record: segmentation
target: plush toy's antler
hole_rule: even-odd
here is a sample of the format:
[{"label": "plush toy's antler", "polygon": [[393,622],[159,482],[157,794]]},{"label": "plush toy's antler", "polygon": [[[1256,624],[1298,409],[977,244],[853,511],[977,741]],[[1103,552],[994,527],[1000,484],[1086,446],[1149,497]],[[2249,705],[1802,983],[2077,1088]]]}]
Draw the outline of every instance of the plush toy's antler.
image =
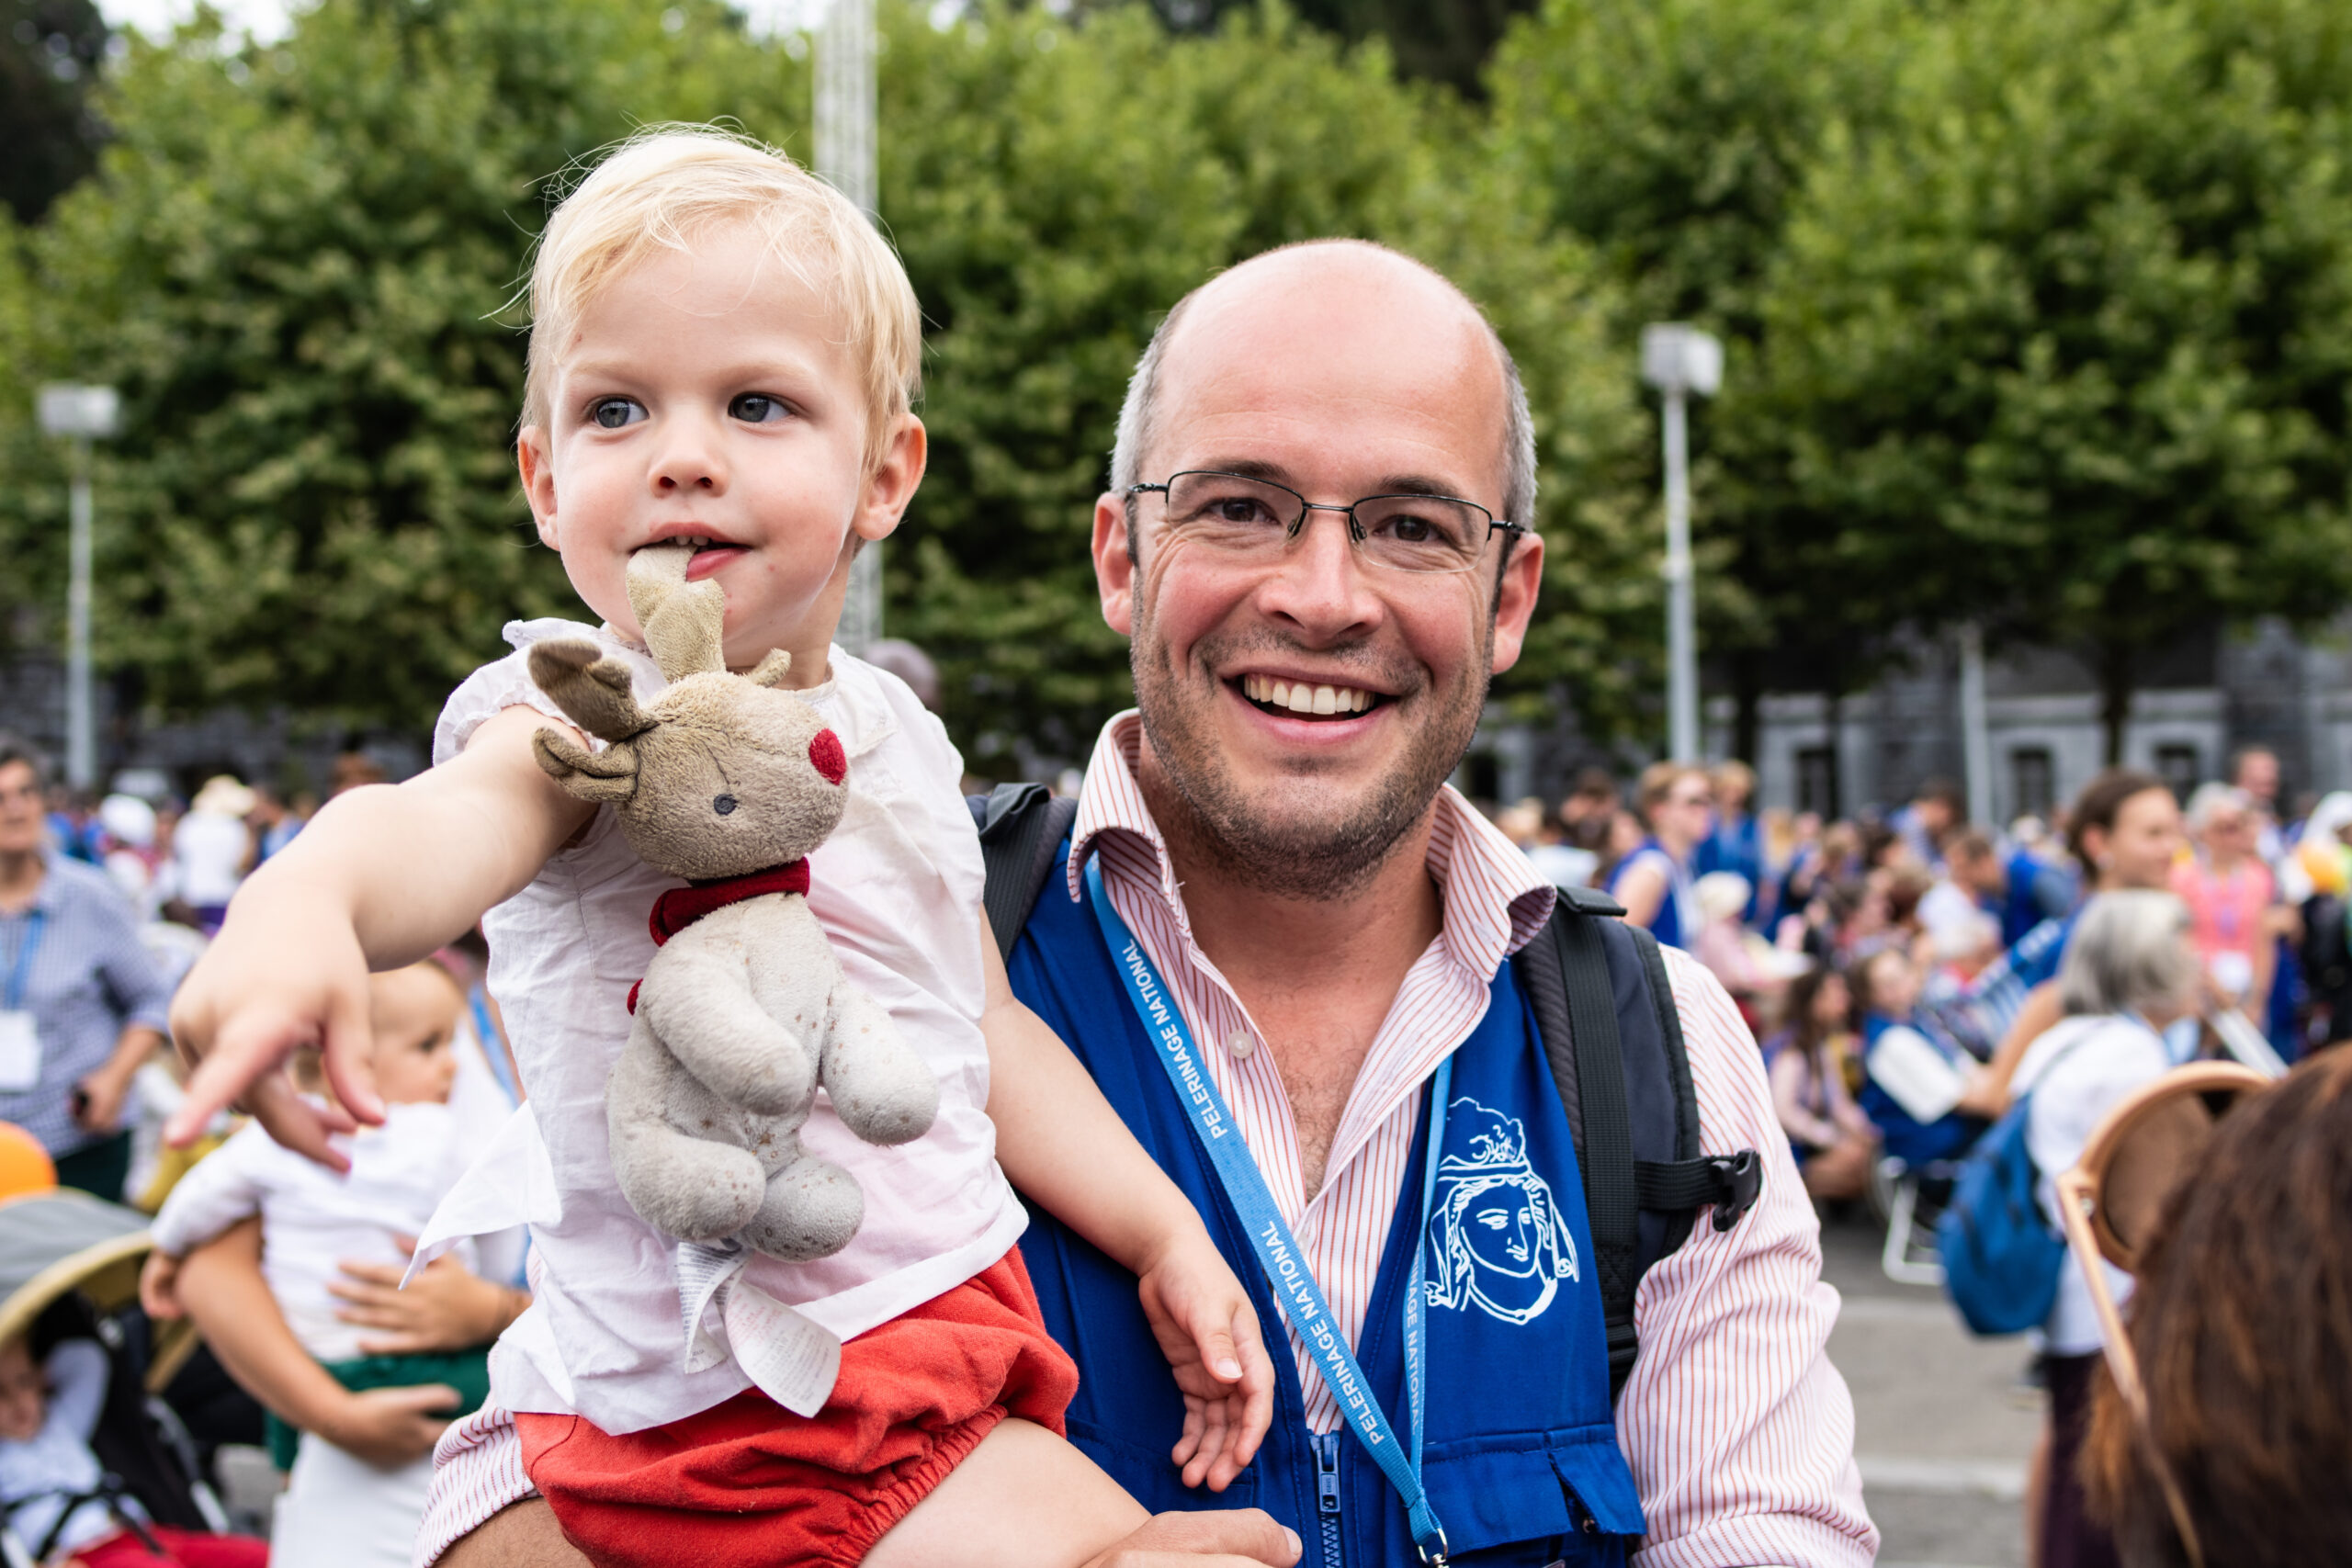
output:
[{"label": "plush toy's antler", "polygon": [[649,648],[664,676],[673,682],[689,674],[724,671],[723,649],[724,591],[713,581],[688,583],[685,573],[695,552],[691,546],[666,543],[639,549],[631,556],[626,578],[630,603]]}]

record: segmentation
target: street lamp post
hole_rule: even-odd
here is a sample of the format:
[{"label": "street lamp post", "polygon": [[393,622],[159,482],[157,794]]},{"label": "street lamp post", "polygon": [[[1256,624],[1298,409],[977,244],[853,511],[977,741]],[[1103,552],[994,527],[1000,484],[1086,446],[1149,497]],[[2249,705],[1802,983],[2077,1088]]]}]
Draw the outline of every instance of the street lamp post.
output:
[{"label": "street lamp post", "polygon": [[119,401],[114,387],[54,382],[39,389],[39,423],[46,434],[70,439],[74,455],[70,492],[66,774],[69,784],[78,790],[91,787],[96,776],[91,637],[92,503],[90,484],[91,442],[114,435],[119,425]]},{"label": "street lamp post", "polygon": [[1689,395],[1712,396],[1720,389],[1724,352],[1720,341],[1705,332],[1679,322],[1646,326],[1642,336],[1643,380],[1661,392],[1667,545],[1663,572],[1668,583],[1668,618],[1669,755],[1694,761],[1701,757],[1687,446],[1686,401]]},{"label": "street lamp post", "polygon": [[[832,0],[817,39],[814,92],[815,170],[872,219],[878,213],[876,143],[876,131],[874,0]],[[838,634],[842,646],[858,655],[882,636],[881,543],[867,542],[854,561]]]}]

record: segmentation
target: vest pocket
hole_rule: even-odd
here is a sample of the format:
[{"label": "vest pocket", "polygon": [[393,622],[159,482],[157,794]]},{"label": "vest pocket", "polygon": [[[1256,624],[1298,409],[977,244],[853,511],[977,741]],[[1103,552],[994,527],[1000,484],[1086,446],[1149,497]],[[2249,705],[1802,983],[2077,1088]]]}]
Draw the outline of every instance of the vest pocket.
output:
[{"label": "vest pocket", "polygon": [[[1424,1456],[1424,1483],[1457,1558],[1505,1547],[1525,1548],[1531,1568],[1562,1558],[1572,1562],[1616,1561],[1623,1554],[1618,1538],[1637,1538],[1645,1531],[1638,1499],[1611,1425],[1571,1427],[1459,1439],[1430,1447]],[[1506,1552],[1475,1562],[1517,1564],[1521,1557]]]},{"label": "vest pocket", "polygon": [[1067,1421],[1068,1439],[1126,1489],[1146,1509],[1154,1512],[1257,1507],[1258,1472],[1256,1464],[1244,1470],[1222,1494],[1183,1486],[1181,1471],[1168,1457],[1177,1433],[1171,1428],[1167,1442],[1155,1447],[1138,1444],[1123,1436],[1073,1417]]}]

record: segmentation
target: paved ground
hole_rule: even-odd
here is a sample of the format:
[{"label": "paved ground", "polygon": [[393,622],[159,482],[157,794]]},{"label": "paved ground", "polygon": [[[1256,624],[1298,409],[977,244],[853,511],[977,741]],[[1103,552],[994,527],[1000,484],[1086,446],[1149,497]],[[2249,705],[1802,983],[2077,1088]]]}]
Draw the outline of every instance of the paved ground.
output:
[{"label": "paved ground", "polygon": [[1984,1341],[1970,1336],[1938,1289],[1893,1283],[1879,1267],[1880,1229],[1860,1219],[1825,1226],[1825,1276],[1845,1297],[1829,1353],[1853,1393],[1857,1416],[1856,1449],[1871,1512],[1883,1532],[1882,1568],[2025,1568],[2022,1499],[2026,1472],[2042,1422],[2040,1395],[2019,1386],[2030,1355],[2022,1337]]}]

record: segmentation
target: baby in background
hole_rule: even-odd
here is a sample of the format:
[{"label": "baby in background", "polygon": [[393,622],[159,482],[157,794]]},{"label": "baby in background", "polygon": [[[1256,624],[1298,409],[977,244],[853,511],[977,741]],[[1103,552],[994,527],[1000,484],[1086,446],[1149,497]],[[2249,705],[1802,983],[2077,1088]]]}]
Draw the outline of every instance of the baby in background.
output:
[{"label": "baby in background", "polygon": [[43,1562],[68,1556],[85,1568],[259,1568],[270,1562],[266,1543],[246,1537],[209,1535],[153,1525],[134,1498],[106,1495],[104,1472],[90,1444],[104,1408],[110,1372],[107,1352],[92,1338],[61,1340],[39,1364],[21,1334],[0,1344],[0,1498],[5,1498],[6,1527],[27,1552]]},{"label": "baby in background", "polygon": [[[156,1246],[142,1277],[142,1298],[153,1316],[180,1315],[174,1289],[181,1258],[252,1215],[262,1219],[262,1275],[301,1349],[352,1391],[445,1383],[458,1392],[450,1416],[475,1409],[488,1393],[487,1346],[449,1355],[370,1355],[363,1330],[344,1320],[331,1288],[347,1262],[405,1265],[408,1238],[419,1234],[469,1158],[448,1103],[458,1066],[452,1043],[467,1001],[450,972],[427,961],[371,976],[368,984],[374,1080],[387,1106],[384,1123],[338,1139],[350,1168],[340,1175],[273,1142],[260,1124],[248,1124],[179,1180],[151,1229]],[[274,1528],[277,1563],[358,1563],[379,1537],[404,1562],[431,1476],[430,1456],[388,1473],[271,1414],[270,1449],[279,1469],[291,1474]]]}]

